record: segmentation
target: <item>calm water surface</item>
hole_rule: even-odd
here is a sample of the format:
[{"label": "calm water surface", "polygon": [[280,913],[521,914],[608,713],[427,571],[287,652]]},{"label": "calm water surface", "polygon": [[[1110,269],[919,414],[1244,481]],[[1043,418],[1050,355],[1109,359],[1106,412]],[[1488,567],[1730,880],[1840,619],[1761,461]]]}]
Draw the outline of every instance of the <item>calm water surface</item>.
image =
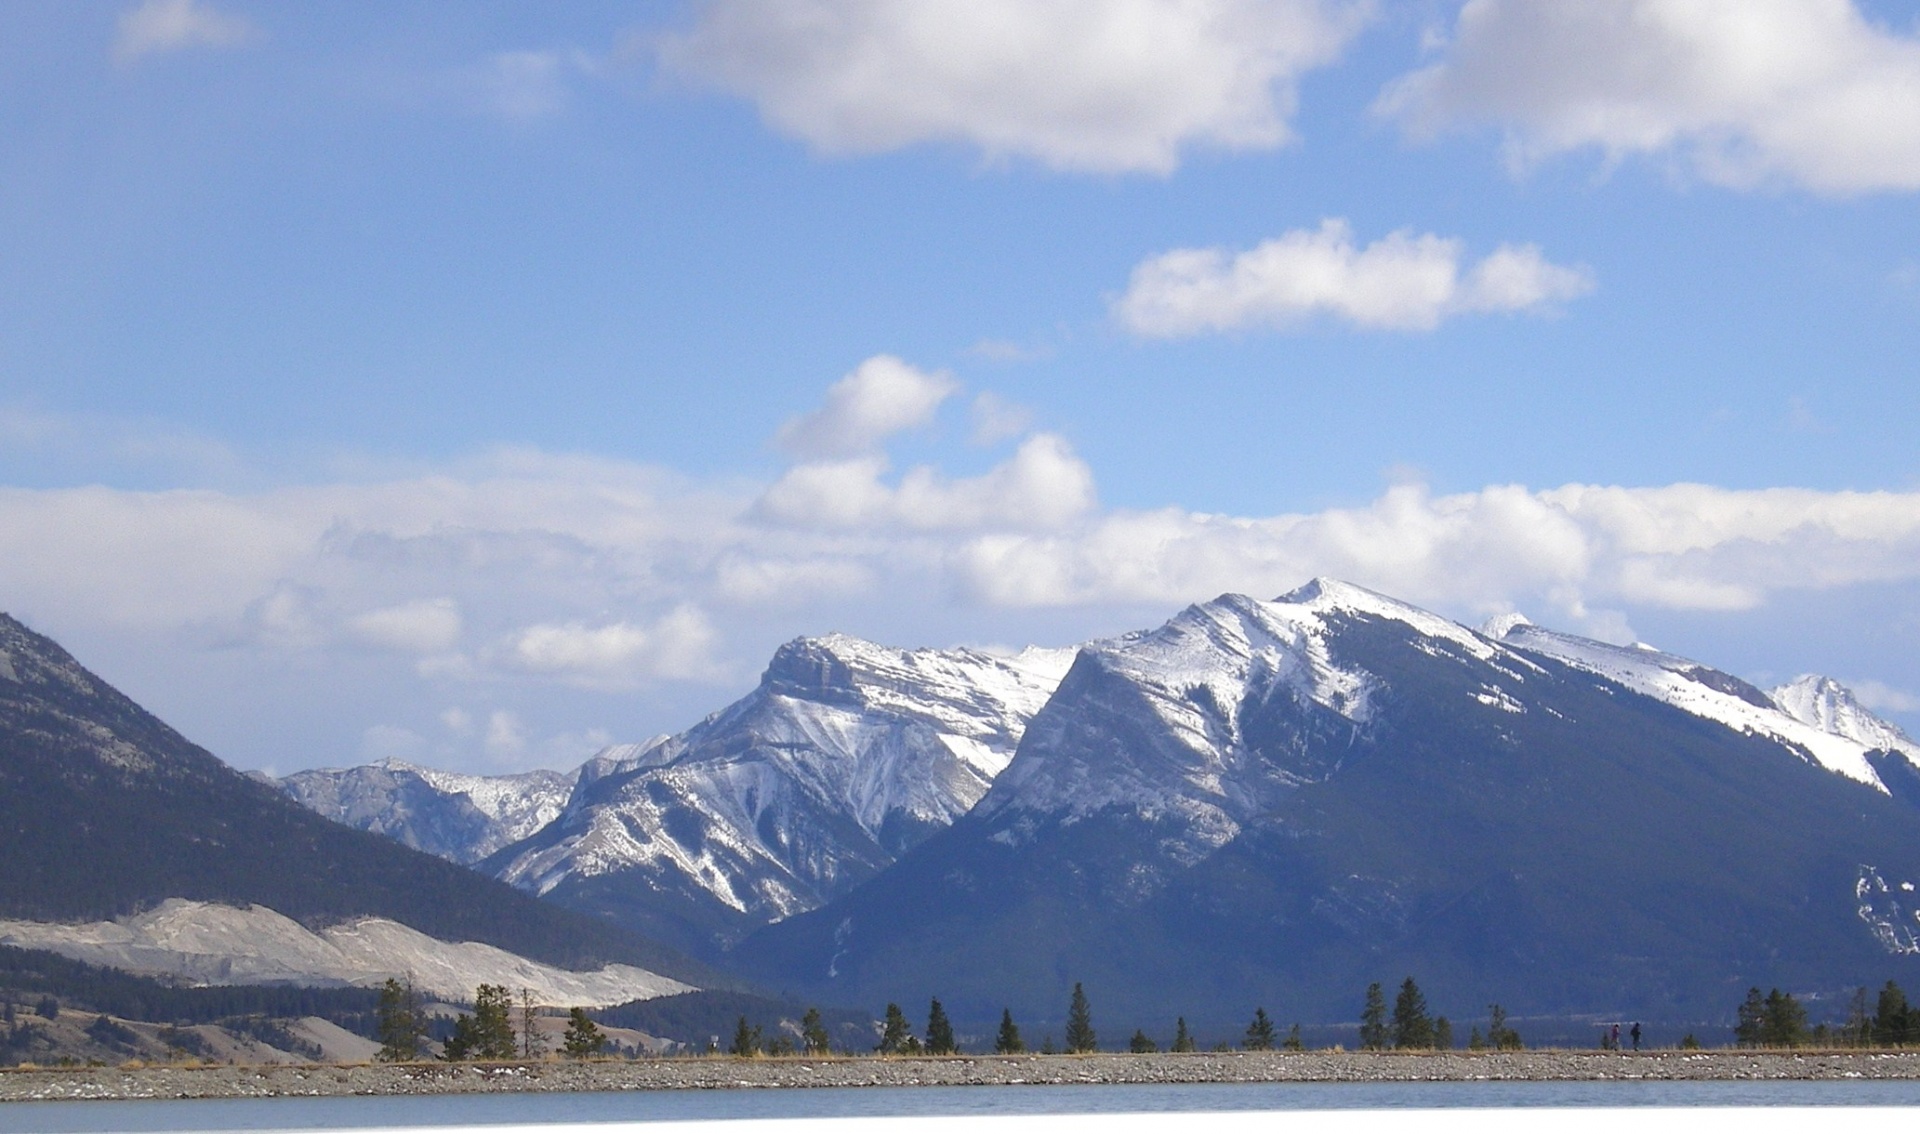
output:
[{"label": "calm water surface", "polygon": [[158,1132],[473,1126],[603,1122],[909,1115],[1013,1115],[1193,1111],[1544,1107],[1920,1106],[1920,1081],[1852,1081],[1836,1082],[1212,1084],[1168,1085],[777,1089],[115,1102],[0,1103],[0,1130],[10,1134],[86,1134]]}]

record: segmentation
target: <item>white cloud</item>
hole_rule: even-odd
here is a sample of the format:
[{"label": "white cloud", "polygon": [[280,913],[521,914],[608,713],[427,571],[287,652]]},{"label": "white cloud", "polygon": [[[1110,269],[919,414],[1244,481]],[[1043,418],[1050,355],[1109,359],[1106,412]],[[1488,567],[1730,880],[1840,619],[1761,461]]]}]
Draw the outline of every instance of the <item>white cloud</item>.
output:
[{"label": "white cloud", "polygon": [[1777,181],[1831,194],[1920,189],[1920,39],[1873,24],[1848,0],[1597,0],[1547,5],[1523,0],[1471,0],[1461,10],[1451,44],[1439,62],[1402,78],[1385,91],[1376,107],[1419,138],[1473,123],[1494,123],[1507,130],[1509,159],[1519,168],[1563,152],[1595,147],[1613,161],[1635,154],[1667,156],[1707,181],[1739,188]]},{"label": "white cloud", "polygon": [[711,676],[716,668],[713,656],[716,635],[704,613],[688,603],[675,609],[648,626],[625,620],[591,626],[581,622],[547,623],[527,627],[512,637],[503,652],[506,663],[527,673],[552,676],[592,688],[621,688],[661,679],[691,679]]},{"label": "white cloud", "polygon": [[576,62],[575,57],[555,51],[524,50],[494,53],[473,77],[480,103],[487,109],[512,122],[528,122],[556,114],[566,106],[569,94],[568,80]]},{"label": "white cloud", "polygon": [[970,408],[972,427],[971,439],[975,445],[992,445],[1027,432],[1032,426],[1033,414],[1030,409],[1007,400],[991,391],[982,391],[974,400]]},{"label": "white cloud", "polygon": [[1074,521],[1095,505],[1093,474],[1065,440],[1053,434],[1037,434],[1025,440],[1008,460],[977,477],[953,479],[926,465],[910,469],[895,486],[884,483],[887,461],[879,456],[798,465],[788,470],[758,501],[756,514],[777,523],[804,528],[840,529],[896,527],[923,530],[1056,528]]},{"label": "white cloud", "polygon": [[1174,337],[1255,327],[1287,327],[1319,317],[1334,317],[1362,328],[1410,331],[1432,330],[1448,317],[1472,313],[1538,311],[1589,292],[1594,285],[1587,270],[1550,264],[1535,245],[1502,245],[1475,265],[1463,265],[1461,240],[1401,230],[1357,249],[1346,221],[1328,218],[1317,230],[1297,229],[1236,255],[1219,248],[1176,249],[1146,260],[1134,269],[1127,291],[1112,304],[1115,318],[1130,331],[1143,336]]},{"label": "white cloud", "polygon": [[1872,710],[1902,713],[1920,712],[1920,697],[1877,680],[1864,679],[1845,682],[1863,705]]},{"label": "white cloud", "polygon": [[1265,149],[1289,142],[1298,80],[1305,72],[1330,63],[1365,22],[1372,5],[1321,0],[1090,0],[1036,4],[1023,0],[710,0],[692,30],[663,42],[660,58],[670,68],[753,99],[770,125],[827,153],[870,153],[922,142],[958,142],[977,147],[990,159],[1021,157],[1064,171],[1170,173],[1186,148]]},{"label": "white cloud", "polygon": [[444,597],[411,602],[366,612],[349,619],[348,628],[353,636],[368,645],[410,654],[432,654],[452,649],[458,642],[463,624],[458,604],[453,599]]},{"label": "white cloud", "polygon": [[199,47],[231,47],[243,44],[253,38],[255,31],[245,19],[224,14],[200,0],[146,0],[138,6],[123,13],[119,19],[114,54],[118,62],[129,63],[143,56]]},{"label": "white cloud", "polygon": [[489,715],[484,742],[484,748],[488,756],[497,762],[504,763],[515,762],[526,750],[529,739],[529,732],[526,726],[515,713],[505,710],[496,710]]},{"label": "white cloud", "polygon": [[781,428],[777,440],[783,449],[806,458],[844,457],[870,452],[892,435],[928,424],[941,403],[960,389],[949,375],[920,370],[891,355],[878,355],[868,359],[829,388],[823,407],[791,420]]}]

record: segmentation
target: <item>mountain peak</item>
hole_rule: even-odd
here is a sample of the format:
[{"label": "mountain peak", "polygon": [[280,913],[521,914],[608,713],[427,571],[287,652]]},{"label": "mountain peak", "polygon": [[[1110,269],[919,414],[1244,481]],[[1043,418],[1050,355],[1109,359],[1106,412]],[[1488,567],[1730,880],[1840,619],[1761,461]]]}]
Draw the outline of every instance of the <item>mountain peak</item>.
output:
[{"label": "mountain peak", "polygon": [[1848,738],[1871,748],[1899,751],[1920,759],[1920,747],[1896,725],[1878,716],[1862,705],[1851,689],[1832,678],[1817,674],[1803,674],[1771,691],[1771,699],[1786,714],[1821,731]]},{"label": "mountain peak", "polygon": [[1482,624],[1480,632],[1483,636],[1497,641],[1503,639],[1516,628],[1533,626],[1531,620],[1519,612],[1508,612],[1491,618]]}]

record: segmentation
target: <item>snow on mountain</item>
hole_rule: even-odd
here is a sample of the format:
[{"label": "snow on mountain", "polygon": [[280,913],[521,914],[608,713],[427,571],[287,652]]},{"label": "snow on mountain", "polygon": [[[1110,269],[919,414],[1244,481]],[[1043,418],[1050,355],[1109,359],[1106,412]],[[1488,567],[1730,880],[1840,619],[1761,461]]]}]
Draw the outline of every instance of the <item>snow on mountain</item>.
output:
[{"label": "snow on mountain", "polygon": [[413,848],[468,865],[539,830],[559,816],[582,774],[537,770],[513,775],[485,776],[430,769],[396,760],[383,760],[363,767],[306,770],[270,782],[313,811],[346,825],[389,836]]},{"label": "snow on mountain", "polygon": [[408,979],[427,996],[455,1002],[470,1002],[479,983],[527,989],[538,1004],[557,1007],[598,1007],[693,991],[693,987],[632,965],[612,964],[591,972],[574,972],[539,963],[486,944],[438,941],[391,919],[359,918],[315,932],[264,906],[239,907],[171,898],[150,911],[109,921],[75,924],[0,919],[0,945],[51,951],[83,962],[183,980],[198,985],[293,984],[323,986],[380,984],[390,977]]},{"label": "snow on mountain", "polygon": [[485,863],[483,867],[517,886],[617,917],[632,914],[657,933],[663,893],[685,905],[679,940],[746,928],[811,908],[888,865],[900,853],[969,810],[1011,758],[1027,726],[1072,662],[1073,650],[1030,649],[1007,657],[974,650],[902,650],[834,634],[790,642],[778,651],[754,692],[685,733],[629,752],[602,754],[620,768],[582,785],[556,823]]},{"label": "snow on mountain", "polygon": [[1516,649],[1538,653],[1603,677],[1699,717],[1718,722],[1736,731],[1766,736],[1797,749],[1819,765],[1884,791],[1888,790],[1866,757],[1868,752],[1891,745],[1865,741],[1865,732],[1857,736],[1841,729],[1870,730],[1869,721],[1883,729],[1893,729],[1859,708],[1849,695],[1828,698],[1823,719],[1820,689],[1809,686],[1794,694],[1803,710],[1799,712],[1742,680],[1689,659],[1641,645],[1618,646],[1521,623],[1509,626],[1499,641]]},{"label": "snow on mountain", "polygon": [[[1184,857],[1193,859],[1230,840],[1272,791],[1321,778],[1332,768],[1314,759],[1286,767],[1251,756],[1251,748],[1275,740],[1259,731],[1273,714],[1258,711],[1278,697],[1297,707],[1301,730],[1288,741],[1302,753],[1332,737],[1347,745],[1367,730],[1381,686],[1376,675],[1335,663],[1328,646],[1343,620],[1356,616],[1391,620],[1414,630],[1425,652],[1499,662],[1512,681],[1520,681],[1528,664],[1456,623],[1360,587],[1330,579],[1319,579],[1271,602],[1233,594],[1190,607],[1159,628],[1088,645],[1066,682],[1104,682],[1132,705],[1105,704],[1115,734],[1101,741],[1065,734],[1090,726],[1086,718],[1040,716],[1029,735],[1029,746],[1050,758],[1018,761],[995,785],[979,812],[988,817],[1009,806],[1036,812],[1085,815],[1114,804],[1151,819],[1172,819],[1183,829]],[[1505,706],[1513,701],[1496,687],[1479,690],[1483,703]],[[1128,718],[1144,711],[1151,723]]]},{"label": "snow on mountain", "polygon": [[1920,766],[1920,745],[1896,725],[1879,717],[1861,705],[1850,689],[1833,679],[1815,674],[1804,674],[1772,690],[1770,697],[1779,708],[1797,720],[1828,733],[1847,738],[1872,749],[1897,751]]}]

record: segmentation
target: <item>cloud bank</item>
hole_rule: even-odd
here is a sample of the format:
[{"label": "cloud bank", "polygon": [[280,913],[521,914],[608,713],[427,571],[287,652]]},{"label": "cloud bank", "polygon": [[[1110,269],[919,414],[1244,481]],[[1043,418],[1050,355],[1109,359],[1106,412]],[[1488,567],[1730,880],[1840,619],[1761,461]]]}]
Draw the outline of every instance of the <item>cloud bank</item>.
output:
[{"label": "cloud bank", "polygon": [[124,64],[133,62],[142,57],[201,47],[220,48],[239,46],[251,40],[256,34],[252,25],[242,18],[227,15],[199,0],[147,0],[122,14],[118,22],[113,52],[116,61]]},{"label": "cloud bank", "polygon": [[1054,169],[1103,173],[1170,173],[1188,148],[1265,149],[1289,142],[1299,78],[1331,62],[1366,21],[1372,5],[1331,0],[1117,0],[1039,4],[1018,0],[711,0],[690,30],[664,40],[659,56],[669,69],[752,99],[772,127],[829,154],[873,153],[924,142],[957,142],[978,148],[988,159],[1025,158]]},{"label": "cloud bank", "polygon": [[1520,0],[1469,0],[1440,61],[1390,85],[1376,107],[1419,139],[1478,123],[1505,129],[1510,160],[1519,168],[1563,152],[1594,148],[1613,162],[1635,154],[1663,157],[1707,181],[1736,188],[1779,182],[1833,195],[1920,189],[1920,38],[1875,25],[1847,0],[1594,0],[1548,5]]},{"label": "cloud bank", "polygon": [[1586,269],[1551,264],[1536,246],[1504,244],[1475,264],[1463,264],[1463,241],[1401,230],[1358,249],[1346,220],[1328,218],[1317,230],[1297,229],[1238,254],[1217,248],[1176,249],[1145,260],[1133,270],[1127,291],[1111,305],[1116,321],[1136,335],[1167,338],[1256,327],[1289,327],[1323,316],[1364,329],[1430,331],[1449,318],[1463,314],[1542,311],[1593,290],[1593,278]]}]

